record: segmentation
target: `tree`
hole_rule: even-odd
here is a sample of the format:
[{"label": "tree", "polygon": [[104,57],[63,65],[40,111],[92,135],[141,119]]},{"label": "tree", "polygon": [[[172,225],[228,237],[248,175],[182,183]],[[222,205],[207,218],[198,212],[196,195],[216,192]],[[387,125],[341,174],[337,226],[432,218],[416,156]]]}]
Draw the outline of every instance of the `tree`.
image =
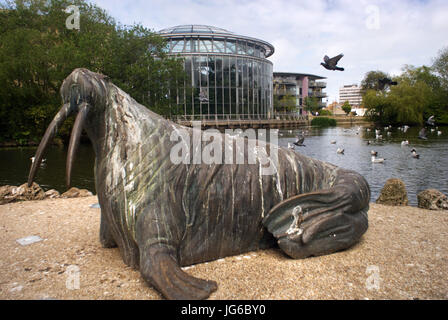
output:
[{"label": "tree", "polygon": [[288,95],[285,95],[279,99],[277,101],[276,111],[290,112],[294,111],[297,107],[297,99],[295,96],[287,94]]},{"label": "tree", "polygon": [[342,109],[346,114],[347,116],[350,113],[352,108],[349,102],[347,101],[345,101],[342,107]]},{"label": "tree", "polygon": [[439,51],[438,55],[434,60],[432,67],[432,68],[438,75],[441,79],[443,83],[444,89],[448,91],[448,47],[445,48]]},{"label": "tree", "polygon": [[305,110],[309,112],[317,112],[319,109],[319,103],[317,98],[315,97],[306,97],[305,96],[303,105],[305,106]]},{"label": "tree", "polygon": [[[129,93],[139,102],[159,113],[170,114],[168,106],[172,101],[169,93],[177,82],[183,84],[185,75],[182,61],[167,56],[164,52],[166,42],[162,37],[139,25],[127,26],[120,25],[102,9],[83,0],[16,0],[1,2],[0,8],[0,140],[31,140],[42,136],[43,132],[60,106],[59,89],[63,80],[76,68],[83,67],[109,76],[113,82]],[[70,13],[64,12],[69,5],[77,5],[80,11],[80,30],[70,30],[66,28],[66,21]],[[61,131],[68,136],[70,126],[66,125]]]}]

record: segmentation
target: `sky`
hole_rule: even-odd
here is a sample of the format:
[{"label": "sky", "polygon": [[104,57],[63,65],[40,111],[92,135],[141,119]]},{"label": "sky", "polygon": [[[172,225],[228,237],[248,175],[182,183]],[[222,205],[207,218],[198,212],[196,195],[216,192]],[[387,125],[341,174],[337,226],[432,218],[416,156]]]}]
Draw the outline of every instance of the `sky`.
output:
[{"label": "sky", "polygon": [[[273,62],[275,72],[308,73],[326,77],[328,103],[339,100],[339,87],[349,84],[359,84],[368,71],[380,70],[392,75],[398,75],[405,64],[417,66],[425,65],[430,66],[440,50],[448,46],[448,0],[442,0],[311,0],[131,0],[90,0],[95,4],[104,9],[121,24],[128,25],[139,23],[153,31],[184,24],[196,24],[209,25],[225,29],[238,34],[261,39],[270,43],[275,47],[275,53],[268,59]],[[345,54],[338,64],[346,71],[330,71],[323,68],[320,64],[326,54],[331,57],[341,53]]]}]

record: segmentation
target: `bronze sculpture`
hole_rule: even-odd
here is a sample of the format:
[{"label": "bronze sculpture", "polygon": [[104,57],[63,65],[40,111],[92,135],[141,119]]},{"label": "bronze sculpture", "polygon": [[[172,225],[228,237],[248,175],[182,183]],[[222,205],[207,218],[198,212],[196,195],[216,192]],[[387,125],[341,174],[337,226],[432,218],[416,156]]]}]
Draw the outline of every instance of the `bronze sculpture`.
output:
[{"label": "bronze sculpture", "polygon": [[[215,282],[194,278],[183,271],[180,267],[277,245],[292,258],[303,258],[331,253],[348,248],[357,242],[368,227],[367,211],[369,207],[370,189],[365,179],[357,173],[301,155],[291,150],[279,148],[275,174],[262,176],[260,160],[253,164],[236,164],[174,163],[169,156],[176,143],[170,137],[181,130],[192,137],[196,129],[183,127],[165,119],[139,104],[104,76],[85,69],[77,69],[62,83],[61,94],[64,105],[49,126],[39,146],[27,182],[32,183],[44,152],[59,127],[71,113],[77,113],[70,141],[67,162],[68,183],[81,130],[85,130],[91,141],[96,155],[95,170],[96,189],[101,208],[100,241],[107,248],[118,246],[123,259],[127,265],[140,269],[143,278],[169,299],[205,299],[218,288]],[[180,141],[187,147],[194,147],[191,139]],[[244,138],[231,138],[232,143]],[[230,140],[222,139],[224,145]],[[245,148],[245,157],[250,156]],[[234,154],[237,148],[230,148]]]}]

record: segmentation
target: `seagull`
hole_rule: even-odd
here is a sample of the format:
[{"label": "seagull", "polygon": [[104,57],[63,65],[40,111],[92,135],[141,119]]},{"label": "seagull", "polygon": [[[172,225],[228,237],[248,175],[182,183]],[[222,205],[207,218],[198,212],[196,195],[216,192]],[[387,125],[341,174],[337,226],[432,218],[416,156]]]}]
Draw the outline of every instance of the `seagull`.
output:
[{"label": "seagull", "polygon": [[426,122],[428,125],[433,126],[435,125],[434,115],[431,116],[431,118],[430,116]]},{"label": "seagull", "polygon": [[294,145],[299,146],[306,146],[303,143],[305,139],[306,138],[302,135],[303,136],[297,136],[297,140],[294,143]]},{"label": "seagull", "polygon": [[371,155],[376,157],[378,154],[378,152],[373,150],[371,151]]},{"label": "seagull", "polygon": [[339,55],[332,58],[329,58],[326,54],[323,59],[325,63],[321,63],[322,67],[323,65],[325,69],[336,71],[334,70],[344,71],[344,68],[338,67],[337,68],[337,64],[342,57],[344,56],[343,54],[339,54]]},{"label": "seagull", "polygon": [[427,140],[426,131],[426,129],[424,128],[422,128],[419,133],[419,134],[418,138],[423,140]]},{"label": "seagull", "polygon": [[420,155],[418,154],[417,153],[415,149],[413,148],[411,151],[412,157],[418,159],[419,159]]},{"label": "seagull", "polygon": [[288,143],[288,148],[290,149],[294,149],[294,145],[290,143]]},{"label": "seagull", "polygon": [[376,135],[380,135],[381,131],[378,129],[375,130]]},{"label": "seagull", "polygon": [[437,131],[438,136],[439,135],[442,135],[442,131]]},{"label": "seagull", "polygon": [[409,128],[410,127],[406,125],[403,127],[403,131],[406,133]]},{"label": "seagull", "polygon": [[338,154],[344,154],[344,152],[345,150],[341,148],[338,148],[337,151]]},{"label": "seagull", "polygon": [[398,83],[386,77],[387,78],[380,79],[378,80],[379,84],[379,89],[382,90],[386,87],[386,85],[390,86],[395,85],[399,84]]},{"label": "seagull", "polygon": [[409,141],[407,140],[403,141],[401,143],[402,148],[403,147],[409,145]]},{"label": "seagull", "polygon": [[384,163],[385,159],[383,158],[375,158],[377,157],[372,155],[371,160],[372,163]]},{"label": "seagull", "polygon": [[383,136],[378,134],[376,136],[377,141],[378,140],[379,140],[383,138]]}]

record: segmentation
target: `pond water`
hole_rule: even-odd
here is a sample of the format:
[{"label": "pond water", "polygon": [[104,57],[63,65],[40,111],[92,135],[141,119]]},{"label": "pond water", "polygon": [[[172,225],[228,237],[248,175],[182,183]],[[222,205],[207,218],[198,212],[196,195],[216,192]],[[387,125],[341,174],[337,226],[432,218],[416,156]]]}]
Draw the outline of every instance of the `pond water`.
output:
[{"label": "pond water", "polygon": [[[372,193],[372,202],[377,199],[382,188],[389,178],[400,178],[406,185],[411,206],[417,204],[417,194],[425,189],[434,188],[448,194],[448,127],[441,127],[442,135],[428,131],[428,140],[417,139],[420,128],[411,128],[405,133],[395,128],[390,129],[390,135],[382,128],[383,140],[376,140],[374,128],[369,133],[366,127],[353,126],[349,127],[318,128],[314,127],[306,127],[294,130],[280,130],[279,145],[286,147],[289,142],[294,142],[298,133],[305,131],[305,147],[295,147],[296,151],[308,156],[359,172],[366,178],[370,185]],[[0,185],[20,185],[26,182],[31,163],[30,158],[34,156],[37,147],[28,147],[24,148],[10,148],[0,149]],[[46,190],[55,189],[61,192],[65,192],[65,167],[67,147],[51,147],[44,156],[46,162],[38,171],[36,182]],[[80,144],[74,166],[72,176],[72,185],[80,188],[84,188],[95,192],[93,173],[94,154],[90,144]],[[371,163],[370,150],[378,151],[378,157],[385,158],[385,163]],[[421,158],[413,158],[410,151],[414,147]],[[409,140],[409,146],[405,147],[400,146],[403,140]],[[344,148],[344,154],[337,154],[337,148]],[[336,140],[336,144],[331,144],[331,140]],[[366,141],[373,141],[369,146]]]}]

